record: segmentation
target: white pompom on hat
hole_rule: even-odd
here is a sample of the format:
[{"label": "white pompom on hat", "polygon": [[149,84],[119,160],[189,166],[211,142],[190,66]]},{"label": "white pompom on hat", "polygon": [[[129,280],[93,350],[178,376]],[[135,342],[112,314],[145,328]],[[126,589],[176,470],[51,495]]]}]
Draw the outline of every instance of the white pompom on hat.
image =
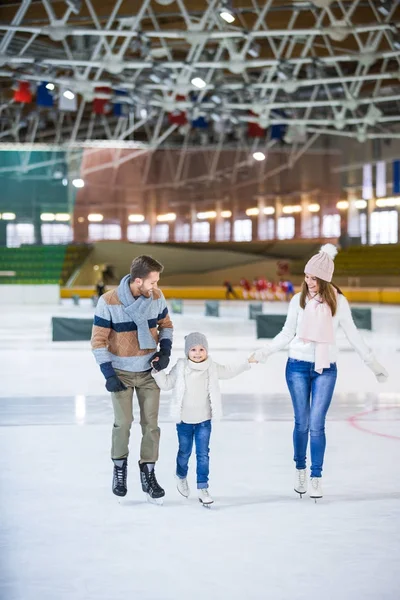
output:
[{"label": "white pompom on hat", "polygon": [[334,259],[338,251],[335,245],[329,243],[322,246],[319,252],[310,259],[305,266],[304,273],[318,278],[324,281],[331,282],[334,270]]}]

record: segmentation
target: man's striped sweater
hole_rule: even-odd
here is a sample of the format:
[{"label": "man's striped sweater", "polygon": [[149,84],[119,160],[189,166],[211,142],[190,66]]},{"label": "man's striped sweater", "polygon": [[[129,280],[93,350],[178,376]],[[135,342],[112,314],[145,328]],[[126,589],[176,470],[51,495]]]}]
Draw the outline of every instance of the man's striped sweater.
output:
[{"label": "man's striped sweater", "polygon": [[[95,311],[91,342],[92,350],[96,360],[106,378],[115,374],[114,368],[134,372],[142,372],[151,369],[150,360],[157,350],[157,344],[160,343],[160,349],[171,350],[173,333],[173,326],[169,316],[165,299],[160,289],[154,290],[151,298],[138,297],[145,307],[145,311],[141,310],[141,323],[138,317],[137,323],[131,318],[134,311],[135,299],[132,295],[129,288],[129,280],[126,276],[121,282],[118,288],[107,292],[100,298]],[[146,347],[141,347],[139,341],[144,339]],[[145,332],[141,328],[146,327]]]}]

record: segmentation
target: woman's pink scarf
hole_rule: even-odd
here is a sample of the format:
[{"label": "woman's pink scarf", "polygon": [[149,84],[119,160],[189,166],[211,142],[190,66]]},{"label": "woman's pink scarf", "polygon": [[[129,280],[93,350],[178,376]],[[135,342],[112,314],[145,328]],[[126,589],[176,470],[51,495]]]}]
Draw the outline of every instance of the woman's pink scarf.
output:
[{"label": "woman's pink scarf", "polygon": [[329,345],[335,343],[333,324],[333,319],[331,310],[328,304],[323,301],[319,294],[308,300],[305,307],[303,317],[300,328],[300,333],[299,337],[305,342],[316,342],[315,353],[315,371],[322,374],[323,368],[330,368]]}]

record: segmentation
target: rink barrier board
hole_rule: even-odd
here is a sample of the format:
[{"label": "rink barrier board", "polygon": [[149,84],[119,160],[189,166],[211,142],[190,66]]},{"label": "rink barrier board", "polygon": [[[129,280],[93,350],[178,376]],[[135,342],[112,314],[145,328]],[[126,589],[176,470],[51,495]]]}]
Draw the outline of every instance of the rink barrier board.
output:
[{"label": "rink barrier board", "polygon": [[93,324],[93,319],[83,318],[52,317],[52,342],[65,341],[87,341],[91,339],[92,328]]},{"label": "rink barrier board", "polygon": [[[347,288],[343,287],[342,290],[350,302],[390,304],[400,304],[400,289],[396,288]],[[160,285],[166,299],[178,299],[182,300],[186,299],[201,300],[225,300],[225,289],[221,287],[169,287]],[[71,298],[75,295],[85,298],[92,298],[95,292],[93,287],[73,287],[69,288],[63,287],[60,292],[61,298]],[[242,292],[238,287],[234,289],[238,294],[240,299],[242,299]],[[249,302],[257,301],[257,299],[249,298]],[[230,300],[231,303],[236,300]]]}]

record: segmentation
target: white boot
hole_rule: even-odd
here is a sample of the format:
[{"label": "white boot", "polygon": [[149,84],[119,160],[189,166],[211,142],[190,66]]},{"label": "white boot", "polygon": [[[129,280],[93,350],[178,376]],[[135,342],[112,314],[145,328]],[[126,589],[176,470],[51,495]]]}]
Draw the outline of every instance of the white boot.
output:
[{"label": "white boot", "polygon": [[296,469],[294,488],[295,491],[299,494],[300,494],[300,497],[307,492],[307,488],[306,469]]},{"label": "white boot", "polygon": [[177,489],[180,494],[186,498],[188,498],[190,494],[190,489],[187,480],[187,478],[180,478],[180,477],[176,475],[177,487]]},{"label": "white boot", "polygon": [[203,489],[198,489],[198,496],[199,500],[204,506],[208,506],[212,504],[214,501],[213,499],[209,493],[207,488],[201,488]]},{"label": "white boot", "polygon": [[321,482],[321,478],[319,477],[311,477],[310,482],[310,498],[318,499],[323,497],[322,487]]}]

